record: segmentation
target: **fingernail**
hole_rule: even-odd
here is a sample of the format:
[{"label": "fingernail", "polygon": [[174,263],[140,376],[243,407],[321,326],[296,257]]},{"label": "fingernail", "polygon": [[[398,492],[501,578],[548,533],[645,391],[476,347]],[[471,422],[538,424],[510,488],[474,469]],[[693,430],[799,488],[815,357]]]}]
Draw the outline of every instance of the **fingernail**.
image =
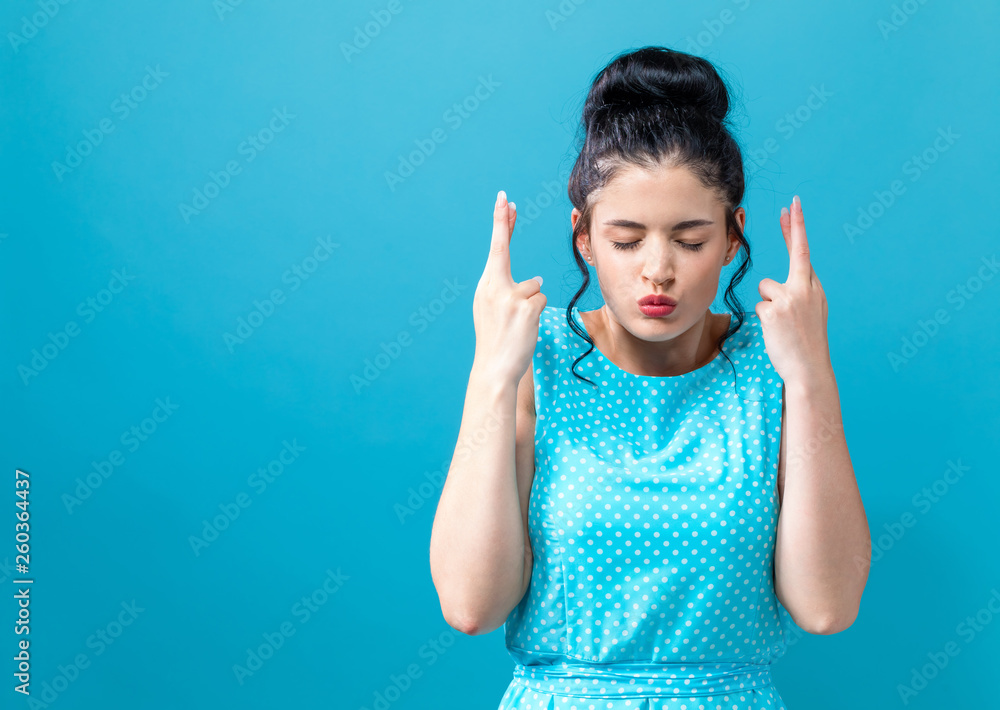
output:
[{"label": "fingernail", "polygon": [[531,277],[538,281],[540,286],[543,285],[543,280],[542,276],[534,276],[536,277]]},{"label": "fingernail", "polygon": [[787,207],[782,207],[781,210],[781,216],[783,217],[789,213],[789,211]]},{"label": "fingernail", "polygon": [[501,207],[502,206],[506,203],[506,194],[504,190],[499,191],[499,198],[498,203]]},{"label": "fingernail", "polygon": [[793,196],[793,204],[797,206],[800,210],[801,208],[801,203],[800,199],[798,195]]},{"label": "fingernail", "polygon": [[513,202],[509,202],[510,206],[513,211],[516,211],[516,204]]}]

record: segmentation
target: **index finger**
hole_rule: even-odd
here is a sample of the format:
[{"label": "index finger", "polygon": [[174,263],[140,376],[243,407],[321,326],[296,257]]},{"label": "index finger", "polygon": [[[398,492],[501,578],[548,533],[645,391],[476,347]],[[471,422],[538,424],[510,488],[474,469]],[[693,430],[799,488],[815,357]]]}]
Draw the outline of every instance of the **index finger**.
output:
[{"label": "index finger", "polygon": [[498,194],[493,216],[493,226],[490,250],[487,263],[487,270],[492,277],[505,277],[512,281],[510,265],[509,249],[511,232],[511,226],[509,220],[509,208],[505,193],[502,189]]},{"label": "index finger", "polygon": [[810,252],[804,225],[804,218],[799,197],[796,195],[793,199],[792,208],[790,212],[790,237],[788,241],[789,259],[789,266],[788,281],[795,280],[809,279],[811,271]]}]

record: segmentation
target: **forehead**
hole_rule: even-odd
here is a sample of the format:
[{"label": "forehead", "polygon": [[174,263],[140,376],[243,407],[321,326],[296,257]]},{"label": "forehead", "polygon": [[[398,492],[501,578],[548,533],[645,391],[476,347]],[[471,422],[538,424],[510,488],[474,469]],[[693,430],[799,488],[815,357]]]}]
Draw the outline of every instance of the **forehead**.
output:
[{"label": "forehead", "polygon": [[595,220],[599,226],[604,219],[625,218],[645,224],[652,224],[695,217],[712,217],[724,207],[716,192],[704,186],[689,169],[681,167],[659,167],[652,171],[638,166],[630,165],[621,169],[601,192],[594,209]]}]

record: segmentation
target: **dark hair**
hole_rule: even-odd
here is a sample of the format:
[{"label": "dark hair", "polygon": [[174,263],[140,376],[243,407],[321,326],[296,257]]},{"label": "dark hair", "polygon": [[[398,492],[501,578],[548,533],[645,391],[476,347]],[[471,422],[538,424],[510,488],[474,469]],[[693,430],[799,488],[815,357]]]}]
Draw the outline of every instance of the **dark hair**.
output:
[{"label": "dark hair", "polygon": [[739,146],[728,129],[729,98],[726,85],[709,60],[663,47],[648,46],[616,56],[595,78],[583,107],[581,149],[569,178],[568,192],[571,203],[582,212],[571,234],[571,246],[576,263],[583,275],[583,284],[570,301],[565,314],[570,327],[591,345],[589,349],[575,360],[571,370],[577,378],[596,384],[575,372],[576,364],[594,350],[594,342],[572,318],[571,310],[590,284],[589,268],[576,246],[577,237],[590,229],[596,194],[623,168],[630,164],[652,170],[659,164],[688,168],[706,187],[716,190],[726,205],[726,224],[742,245],[743,258],[731,279],[723,299],[733,312],[729,327],[716,343],[732,367],[733,363],[721,346],[744,323],[744,310],[734,290],[751,266],[750,247],[733,213],[743,199],[745,187],[743,162]]}]

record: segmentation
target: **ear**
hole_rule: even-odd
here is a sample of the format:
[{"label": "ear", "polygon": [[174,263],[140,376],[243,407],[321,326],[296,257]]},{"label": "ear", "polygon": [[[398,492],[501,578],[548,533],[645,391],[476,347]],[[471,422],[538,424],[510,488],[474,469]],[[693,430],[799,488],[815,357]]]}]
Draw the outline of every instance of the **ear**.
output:
[{"label": "ear", "polygon": [[[736,239],[731,229],[728,235],[729,243],[727,249],[725,263],[730,263],[739,251],[742,245],[738,239]],[[746,215],[745,211],[743,207],[739,207],[734,212],[734,217],[741,231],[745,231]]]},{"label": "ear", "polygon": [[[590,248],[590,242],[589,235],[585,232],[577,236],[576,241],[576,247],[587,262],[592,264],[593,260]],[[582,213],[577,208],[573,208],[571,215],[571,229],[575,229],[578,221]]]},{"label": "ear", "polygon": [[745,231],[745,226],[746,214],[745,210],[742,206],[737,208],[734,212],[734,217],[739,225],[741,231]]}]

